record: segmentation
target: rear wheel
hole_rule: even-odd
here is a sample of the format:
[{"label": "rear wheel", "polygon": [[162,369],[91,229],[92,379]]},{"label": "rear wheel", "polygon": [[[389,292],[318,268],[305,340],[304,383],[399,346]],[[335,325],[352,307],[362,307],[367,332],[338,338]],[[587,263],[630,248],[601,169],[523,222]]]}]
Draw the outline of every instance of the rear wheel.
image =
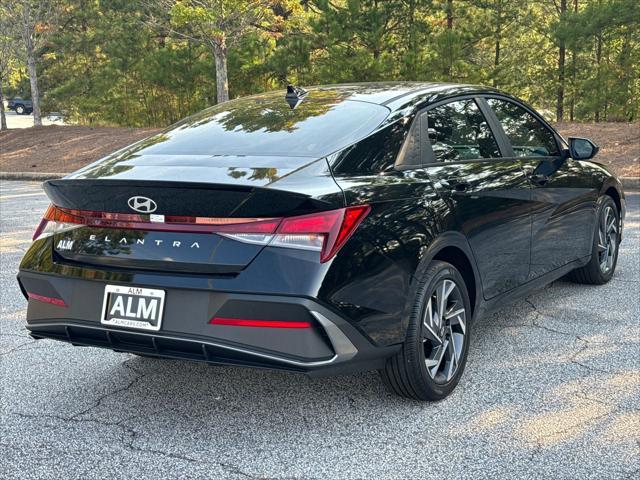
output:
[{"label": "rear wheel", "polygon": [[435,401],[445,398],[456,386],[464,370],[467,358],[470,328],[471,311],[468,293],[462,277],[455,267],[448,263],[434,260],[425,273],[418,290],[409,323],[406,339],[399,353],[387,360],[385,368],[380,371],[381,377],[389,390],[401,396],[414,399]]},{"label": "rear wheel", "polygon": [[577,283],[590,284],[603,284],[608,282],[614,274],[617,263],[619,242],[620,242],[620,230],[619,213],[616,204],[610,196],[604,196],[599,209],[597,224],[594,235],[591,258],[586,265],[573,271],[569,274],[569,278]]},{"label": "rear wheel", "polygon": [[25,108],[23,105],[19,104],[15,106],[15,108],[16,114],[21,115],[23,115],[25,112]]}]

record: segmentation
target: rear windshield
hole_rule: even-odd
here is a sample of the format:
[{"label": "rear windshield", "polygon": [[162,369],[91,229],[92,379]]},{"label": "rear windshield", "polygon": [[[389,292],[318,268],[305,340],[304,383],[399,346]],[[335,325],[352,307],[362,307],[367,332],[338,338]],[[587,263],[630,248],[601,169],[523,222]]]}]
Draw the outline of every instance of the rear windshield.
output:
[{"label": "rear windshield", "polygon": [[278,95],[271,94],[232,101],[213,107],[183,121],[145,143],[148,147],[136,153],[142,154],[193,155],[271,155],[321,157],[347,146],[361,139],[374,130],[388,115],[389,111],[386,107],[369,103],[345,100],[338,91],[313,91],[293,110],[285,100],[284,94]]}]

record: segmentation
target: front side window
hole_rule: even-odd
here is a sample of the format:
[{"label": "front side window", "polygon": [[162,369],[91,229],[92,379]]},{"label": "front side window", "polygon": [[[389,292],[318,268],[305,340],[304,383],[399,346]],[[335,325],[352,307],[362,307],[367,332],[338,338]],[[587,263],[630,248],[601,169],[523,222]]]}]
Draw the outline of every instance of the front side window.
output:
[{"label": "front side window", "polygon": [[501,123],[505,133],[511,143],[515,156],[520,157],[558,156],[559,154],[557,143],[554,135],[546,126],[535,117],[523,108],[514,103],[505,100],[490,98],[487,101]]},{"label": "front side window", "polygon": [[474,100],[470,99],[449,103],[432,109],[427,112],[426,131],[436,162],[450,162],[486,158],[492,158],[501,156],[497,143],[483,115]]}]

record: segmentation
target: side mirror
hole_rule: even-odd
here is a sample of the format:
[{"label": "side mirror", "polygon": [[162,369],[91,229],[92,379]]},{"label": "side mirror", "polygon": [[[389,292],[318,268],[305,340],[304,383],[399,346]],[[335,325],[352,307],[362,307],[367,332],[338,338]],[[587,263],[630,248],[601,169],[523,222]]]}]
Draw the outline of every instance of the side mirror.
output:
[{"label": "side mirror", "polygon": [[589,139],[576,137],[569,137],[568,140],[569,146],[569,150],[571,157],[575,160],[587,160],[592,158],[599,152],[599,147]]}]

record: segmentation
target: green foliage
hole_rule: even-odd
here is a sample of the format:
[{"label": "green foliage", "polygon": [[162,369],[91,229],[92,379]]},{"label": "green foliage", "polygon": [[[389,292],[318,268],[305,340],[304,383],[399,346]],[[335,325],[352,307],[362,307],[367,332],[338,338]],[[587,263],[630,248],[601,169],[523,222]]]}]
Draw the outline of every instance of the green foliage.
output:
[{"label": "green foliage", "polygon": [[[577,0],[567,0],[567,11],[559,11],[560,0],[312,0],[135,0],[59,0],[62,6],[56,29],[38,53],[46,110],[66,111],[73,121],[82,123],[139,126],[166,125],[216,102],[216,78],[212,40],[228,47],[229,92],[234,97],[282,87],[288,82],[305,85],[359,81],[407,80],[446,81],[494,85],[524,98],[543,111],[555,112],[558,87],[564,88],[564,115],[579,120],[637,120],[640,115],[640,3],[636,0]],[[559,77],[559,46],[566,47],[565,78]],[[19,88],[19,70],[14,70],[12,85]]]},{"label": "green foliage", "polygon": [[87,0],[67,1],[68,21],[58,35],[54,37],[43,56],[47,110],[64,111],[74,121],[81,123],[144,126],[169,124],[212,103],[214,98],[214,83],[211,77],[211,56],[204,47],[171,38],[142,27],[142,13],[134,9],[125,1],[102,2]]}]

